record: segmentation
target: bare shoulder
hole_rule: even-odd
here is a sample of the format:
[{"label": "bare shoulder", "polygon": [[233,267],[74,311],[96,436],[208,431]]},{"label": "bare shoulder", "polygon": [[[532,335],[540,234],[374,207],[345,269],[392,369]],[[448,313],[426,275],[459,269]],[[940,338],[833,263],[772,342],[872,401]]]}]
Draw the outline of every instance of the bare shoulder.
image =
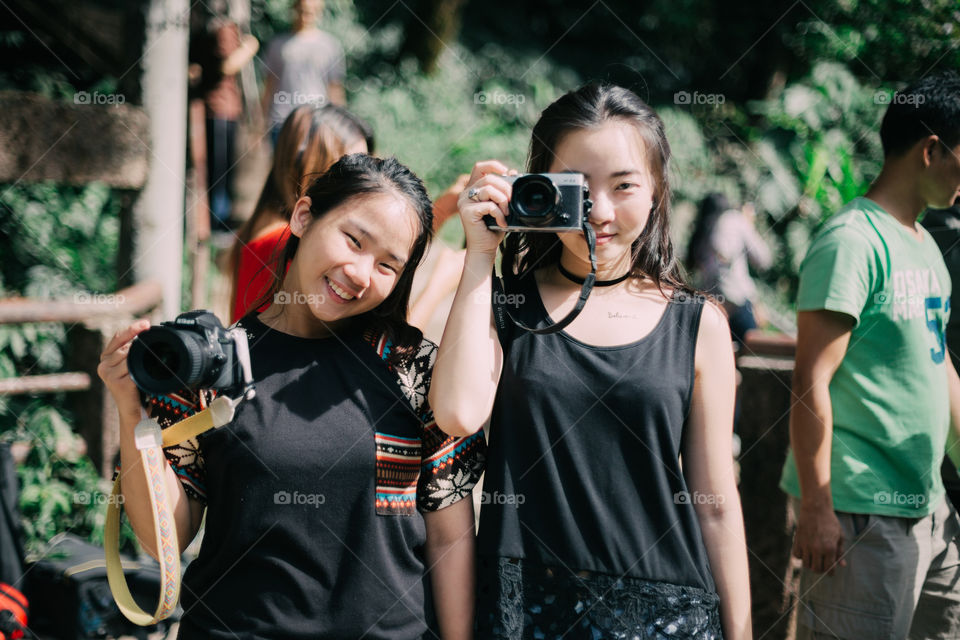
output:
[{"label": "bare shoulder", "polygon": [[704,366],[714,367],[721,362],[729,361],[732,365],[733,359],[732,344],[729,323],[725,311],[717,303],[708,300],[704,302],[697,338],[696,355],[696,367],[698,371]]},{"label": "bare shoulder", "polygon": [[723,308],[717,303],[709,298],[703,301],[703,308],[700,325],[698,341],[705,338],[710,339],[717,339],[721,338],[726,341],[730,341],[730,334],[729,323],[727,315]]}]

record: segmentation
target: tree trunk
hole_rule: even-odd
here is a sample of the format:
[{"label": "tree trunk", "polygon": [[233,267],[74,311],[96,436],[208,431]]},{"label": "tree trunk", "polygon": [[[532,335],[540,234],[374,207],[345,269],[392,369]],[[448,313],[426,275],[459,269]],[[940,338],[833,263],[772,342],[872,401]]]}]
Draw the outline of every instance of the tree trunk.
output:
[{"label": "tree trunk", "polygon": [[151,160],[147,181],[134,207],[135,247],[133,265],[137,281],[156,280],[163,284],[163,318],[171,319],[180,312],[182,283],[181,279],[184,237],[185,178],[187,105],[187,65],[189,6],[187,0],[150,0],[148,4],[141,81],[144,109],[149,116]]},{"label": "tree trunk", "polygon": [[436,69],[439,58],[444,49],[452,45],[458,37],[465,0],[425,0],[422,11],[413,15],[408,25],[403,46],[401,47],[400,56],[412,55],[418,60],[420,68],[425,74],[432,74]]}]

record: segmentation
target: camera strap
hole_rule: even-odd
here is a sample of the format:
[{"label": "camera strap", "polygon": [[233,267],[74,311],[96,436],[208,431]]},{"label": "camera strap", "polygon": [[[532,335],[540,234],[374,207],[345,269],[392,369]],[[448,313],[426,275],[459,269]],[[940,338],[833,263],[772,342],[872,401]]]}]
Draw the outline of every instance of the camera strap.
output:
[{"label": "camera strap", "polygon": [[[584,220],[582,227],[589,251],[589,257],[591,265],[591,272],[587,274],[581,286],[580,295],[574,308],[562,319],[545,327],[537,328],[529,327],[514,317],[504,305],[500,308],[516,326],[525,331],[539,335],[556,333],[568,326],[580,313],[584,307],[595,283],[597,267],[596,256],[596,238],[594,230],[587,220]],[[507,272],[504,272],[504,282],[507,280]],[[507,290],[504,285],[504,293]]]},{"label": "camera strap", "polygon": [[161,573],[161,591],[157,607],[153,613],[142,610],[131,594],[121,563],[119,549],[119,538],[121,510],[120,491],[121,473],[117,476],[108,502],[104,533],[104,543],[108,582],[114,598],[121,612],[133,623],[143,626],[155,624],[171,615],[178,604],[181,579],[180,550],[173,511],[168,497],[165,472],[167,463],[162,449],[178,444],[231,421],[237,405],[246,397],[242,395],[236,400],[223,396],[216,397],[207,408],[163,430],[155,418],[146,418],[135,426],[135,445],[140,452],[142,467],[148,483],[151,507],[154,517],[155,546]]}]

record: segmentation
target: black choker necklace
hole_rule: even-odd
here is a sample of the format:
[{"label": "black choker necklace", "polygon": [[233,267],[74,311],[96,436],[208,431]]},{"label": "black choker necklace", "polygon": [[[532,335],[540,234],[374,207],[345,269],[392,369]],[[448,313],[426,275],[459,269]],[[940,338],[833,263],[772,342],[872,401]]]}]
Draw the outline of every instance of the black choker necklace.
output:
[{"label": "black choker necklace", "polygon": [[[600,287],[613,286],[626,280],[630,275],[629,271],[628,273],[614,279],[608,280],[596,280],[593,286]],[[558,267],[559,271],[564,277],[573,282],[580,285],[584,283],[585,279],[577,276],[564,268],[561,263],[558,262]]]}]

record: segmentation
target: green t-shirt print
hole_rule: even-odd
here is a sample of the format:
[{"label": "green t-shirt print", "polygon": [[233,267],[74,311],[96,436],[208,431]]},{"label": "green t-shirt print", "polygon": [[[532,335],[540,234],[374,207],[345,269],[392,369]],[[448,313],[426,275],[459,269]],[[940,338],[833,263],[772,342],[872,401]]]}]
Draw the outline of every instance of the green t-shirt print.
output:
[{"label": "green t-shirt print", "polygon": [[[918,239],[876,203],[859,197],[830,218],[819,231],[802,262],[797,305],[799,311],[828,309],[850,315],[855,321],[847,351],[829,386],[833,412],[831,483],[834,508],[839,511],[920,518],[932,512],[944,495],[939,469],[944,453],[949,421],[949,399],[947,390],[945,329],[950,311],[951,281],[937,246],[927,231],[921,228],[922,239]],[[790,451],[783,471],[780,488],[795,496],[800,496],[795,461]]]}]

